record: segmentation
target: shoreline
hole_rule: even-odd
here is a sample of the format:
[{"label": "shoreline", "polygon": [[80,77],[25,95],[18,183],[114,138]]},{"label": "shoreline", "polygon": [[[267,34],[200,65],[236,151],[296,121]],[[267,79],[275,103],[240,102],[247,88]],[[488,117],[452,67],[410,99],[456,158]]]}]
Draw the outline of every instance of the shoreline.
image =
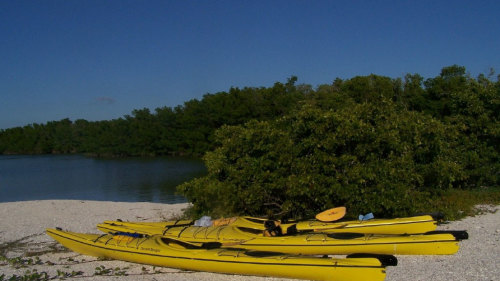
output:
[{"label": "shoreline", "polygon": [[[196,272],[150,266],[119,261],[104,261],[91,257],[80,255],[66,250],[44,233],[46,228],[60,227],[66,230],[78,232],[99,233],[95,225],[105,220],[144,221],[157,221],[175,218],[179,216],[189,203],[178,204],[113,202],[70,200],[43,200],[0,203],[0,254],[9,258],[21,257],[16,264],[0,260],[0,271],[8,278],[13,275],[22,276],[29,270],[31,274],[45,272],[50,276],[66,275],[66,279],[77,278],[81,280],[191,280],[290,280],[278,278],[230,275],[202,272]],[[440,225],[438,230],[468,230],[469,239],[460,242],[460,249],[457,254],[449,256],[397,256],[399,262],[397,267],[388,267],[386,281],[405,280],[496,280],[500,274],[500,217],[500,206],[482,206],[485,210],[484,214]]]}]

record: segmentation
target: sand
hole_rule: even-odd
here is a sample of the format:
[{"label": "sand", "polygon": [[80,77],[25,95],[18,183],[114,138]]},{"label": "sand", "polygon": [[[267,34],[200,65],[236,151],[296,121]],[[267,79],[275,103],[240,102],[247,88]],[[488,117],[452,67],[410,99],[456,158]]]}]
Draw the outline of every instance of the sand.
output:
[{"label": "sand", "polygon": [[[69,279],[82,280],[225,280],[288,280],[286,279],[218,274],[202,272],[183,271],[169,268],[163,268],[118,261],[105,261],[67,251],[44,233],[46,228],[60,227],[67,230],[78,232],[98,233],[95,225],[105,220],[156,221],[178,217],[187,204],[132,203],[65,200],[48,200],[5,203],[0,203],[0,254],[11,259],[0,261],[0,278],[3,273],[7,279],[14,275],[25,275],[28,270],[32,274],[46,274],[50,277],[65,276]],[[438,226],[443,230],[468,230],[469,239],[461,242],[461,248],[457,254],[450,256],[398,256],[399,264],[395,267],[387,267],[387,281],[405,280],[474,280],[500,280],[500,217],[499,206],[479,206],[485,210],[484,214]],[[21,258],[13,263],[15,257]]]}]

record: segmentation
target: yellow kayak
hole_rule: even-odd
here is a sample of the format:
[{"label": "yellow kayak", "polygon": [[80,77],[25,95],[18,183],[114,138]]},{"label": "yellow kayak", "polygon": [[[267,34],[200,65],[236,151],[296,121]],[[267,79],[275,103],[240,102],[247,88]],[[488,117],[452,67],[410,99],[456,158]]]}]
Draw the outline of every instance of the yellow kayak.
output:
[{"label": "yellow kayak", "polygon": [[392,256],[368,257],[362,255],[350,257],[343,259],[295,256],[272,253],[247,251],[242,249],[230,249],[218,248],[217,243],[205,244],[191,244],[159,236],[137,236],[85,234],[64,231],[56,229],[46,229],[47,234],[66,247],[78,253],[92,256],[181,269],[185,270],[204,271],[233,274],[269,276],[304,279],[319,280],[352,281],[380,281],[385,279],[385,266],[398,264],[396,258]]},{"label": "yellow kayak", "polygon": [[[437,226],[437,221],[430,215],[417,216],[401,218],[385,219],[375,219],[364,221],[360,221],[356,220],[339,222],[323,222],[315,220],[301,221],[289,221],[285,223],[278,221],[272,221],[265,219],[245,216],[239,217],[218,219],[213,221],[213,225],[217,226],[224,225],[228,225],[259,230],[264,230],[276,227],[281,234],[311,231],[326,232],[332,233],[341,232],[379,234],[416,234],[425,233],[436,230]],[[186,225],[192,225],[195,221],[187,220],[182,221],[142,222],[104,221],[109,224],[120,222],[123,225],[131,224],[131,226],[136,227],[143,225],[163,228],[171,226]]]},{"label": "yellow kayak", "polygon": [[181,240],[190,243],[199,243],[218,242],[224,247],[236,247],[249,250],[270,251],[291,254],[314,255],[339,255],[360,253],[397,255],[448,255],[455,254],[459,249],[459,240],[467,238],[467,232],[463,231],[447,232],[434,232],[426,234],[406,235],[382,235],[351,233],[322,233],[312,232],[303,234],[268,237],[264,236],[262,231],[231,226],[212,226],[208,227],[194,226],[159,227],[142,225],[133,228],[130,223],[123,225],[117,222],[110,224],[98,224],[97,228],[106,233],[136,233],[148,235],[162,235],[163,237]]},{"label": "yellow kayak", "polygon": [[309,221],[301,221],[296,224],[297,231],[313,230],[323,232],[344,232],[361,233],[384,234],[412,234],[425,233],[436,230],[437,226],[437,222],[429,215],[422,216],[418,216],[401,218],[387,219],[373,219],[365,221],[326,222],[317,221],[313,220]]}]

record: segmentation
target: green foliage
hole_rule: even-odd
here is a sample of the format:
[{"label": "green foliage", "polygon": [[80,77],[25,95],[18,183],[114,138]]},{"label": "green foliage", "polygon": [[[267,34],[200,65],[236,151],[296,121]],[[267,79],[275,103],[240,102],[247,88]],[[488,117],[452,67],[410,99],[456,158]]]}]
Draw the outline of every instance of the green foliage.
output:
[{"label": "green foliage", "polygon": [[81,276],[83,275],[83,271],[78,271],[72,270],[74,271],[69,272],[58,270],[57,271],[57,278],[60,280],[64,280],[67,278],[72,278],[76,277]]},{"label": "green foliage", "polygon": [[[444,68],[438,77],[425,80],[418,74],[406,75],[404,81],[373,75],[343,81],[337,78],[332,85],[320,85],[316,91],[304,91],[304,106],[288,115],[274,120],[252,121],[240,126],[224,126],[215,133],[216,149],[206,154],[204,159],[208,170],[208,175],[179,186],[179,191],[192,202],[191,215],[209,214],[213,216],[247,214],[260,216],[311,217],[315,213],[333,206],[347,205],[352,214],[374,212],[379,216],[406,216],[420,211],[441,210],[455,217],[458,211],[445,202],[462,189],[475,189],[485,186],[498,186],[500,166],[499,155],[499,80],[495,83],[483,75],[474,80],[466,75],[465,68],[456,65]],[[463,209],[470,208],[472,200],[457,206]]]},{"label": "green foliage", "polygon": [[30,270],[26,271],[25,275],[13,275],[9,277],[5,276],[5,274],[1,274],[0,277],[0,281],[42,281],[51,280],[50,276],[45,272],[38,272],[35,268],[34,270]]},{"label": "green foliage", "polygon": [[298,218],[309,217],[322,210],[335,206],[346,205],[353,213],[374,212],[380,215],[407,215],[417,211],[428,198],[452,187],[464,176],[463,167],[456,163],[450,150],[457,133],[455,129],[421,113],[402,111],[389,100],[377,106],[365,103],[335,111],[306,106],[291,115],[272,121],[262,122],[252,121],[242,126],[224,126],[216,132],[216,139],[220,145],[212,152],[208,152],[204,158],[209,175],[181,185],[179,189],[194,205],[191,211],[195,214],[209,214],[214,216],[246,214],[259,216],[272,214],[280,216]]},{"label": "green foliage", "polygon": [[353,99],[358,103],[377,103],[383,100],[391,99],[395,99],[400,92],[400,82],[397,78],[396,80],[386,77],[375,75],[371,75],[367,76],[357,76],[342,83],[341,89],[344,94]]},{"label": "green foliage", "polygon": [[33,265],[39,265],[43,264],[40,259],[39,257],[31,258],[20,257],[8,258],[2,255],[1,257],[0,255],[0,265],[7,265],[7,264],[17,269],[22,268]]},{"label": "green foliage", "polygon": [[[444,214],[447,219],[452,220],[458,219],[467,216],[473,216],[482,213],[487,204],[495,206],[500,204],[500,189],[498,186],[487,188],[483,187],[472,190],[466,190],[456,189],[450,190],[441,196],[430,199],[430,209],[440,210]],[[479,204],[480,208],[476,208]]]},{"label": "green foliage", "polygon": [[108,268],[102,265],[97,267],[96,266],[94,275],[97,276],[105,275],[108,276],[112,275],[113,276],[126,276],[129,274],[125,271],[129,268],[122,268],[118,267],[114,268]]},{"label": "green foliage", "polygon": [[[27,269],[24,275],[17,275],[7,276],[4,274],[0,274],[0,281],[37,281],[48,280],[53,279],[45,272],[39,272],[35,269],[31,270]],[[8,265],[17,269],[24,268],[35,265],[42,265],[43,263],[39,257],[31,258],[20,257],[8,258],[0,254],[0,265]]]}]

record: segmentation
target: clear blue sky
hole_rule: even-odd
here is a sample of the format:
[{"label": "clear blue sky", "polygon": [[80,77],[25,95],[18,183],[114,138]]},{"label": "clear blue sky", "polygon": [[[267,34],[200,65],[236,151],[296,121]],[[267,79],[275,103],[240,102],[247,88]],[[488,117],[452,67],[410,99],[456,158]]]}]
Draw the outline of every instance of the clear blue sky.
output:
[{"label": "clear blue sky", "polygon": [[298,82],[315,86],[331,82],[337,77],[345,79],[372,73],[397,78],[409,73],[417,73],[427,78],[438,76],[442,67],[456,64],[464,66],[472,76],[489,72],[491,67],[500,73],[500,1],[297,1],[293,0],[279,1],[177,1],[33,0],[1,0],[0,5],[0,129],[63,119],[107,120],[122,117],[135,109],[180,105],[193,98],[201,99],[204,94],[226,91],[231,87],[272,86],[275,81],[285,82],[292,74],[298,76]]}]

